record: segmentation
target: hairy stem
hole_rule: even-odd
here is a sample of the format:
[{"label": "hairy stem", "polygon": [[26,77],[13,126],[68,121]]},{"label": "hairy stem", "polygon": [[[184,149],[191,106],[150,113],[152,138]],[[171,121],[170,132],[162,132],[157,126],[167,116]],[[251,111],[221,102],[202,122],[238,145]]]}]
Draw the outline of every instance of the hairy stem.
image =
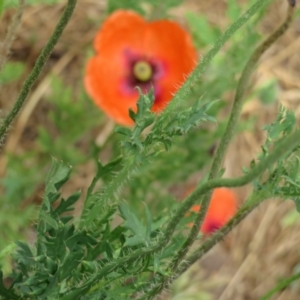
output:
[{"label": "hairy stem", "polygon": [[[48,41],[46,45],[39,56],[35,65],[31,73],[26,80],[22,88],[18,98],[13,108],[7,116],[4,121],[4,123],[0,130],[0,143],[8,129],[10,125],[22,107],[29,93],[32,86],[39,76],[55,45],[59,39],[62,33],[70,19],[76,6],[77,0],[68,0],[68,3],[56,26],[52,35]],[[41,237],[39,233],[37,238],[39,241]],[[40,249],[38,247],[37,252],[40,253]],[[40,241],[36,245],[41,245]],[[39,218],[38,224],[41,220]]]},{"label": "hairy stem", "polygon": [[[195,82],[198,81],[199,77],[204,71],[207,67],[214,56],[218,53],[221,48],[232,35],[241,27],[262,7],[271,0],[259,0],[227,30],[225,32],[205,57],[199,63],[195,69],[191,74],[185,83],[177,93],[165,111],[162,112],[157,121],[152,128],[152,132],[156,130],[156,128],[160,127],[164,121],[169,119],[166,114],[170,114],[172,110],[178,109],[177,107],[179,100],[187,96],[186,93]],[[116,194],[120,191],[125,181],[121,181],[128,179],[138,166],[135,164],[131,164],[131,166],[127,165],[123,166],[125,170],[121,170],[110,185],[111,187],[116,186],[113,188],[108,187],[104,192],[102,199],[108,200],[114,198]],[[86,212],[89,212],[88,206],[85,205],[81,220],[81,225],[82,227],[84,222],[86,227],[90,227],[97,216],[102,205],[102,201],[98,201],[98,202],[86,219]],[[148,158],[146,163],[148,163]]]},{"label": "hairy stem", "polygon": [[[84,286],[94,284],[100,280],[109,273],[121,267],[125,264],[129,264],[137,259],[159,251],[168,244],[178,223],[186,213],[192,205],[196,202],[200,195],[212,189],[219,187],[235,187],[242,186],[249,183],[259,176],[268,168],[289,151],[296,147],[299,143],[300,135],[300,129],[299,129],[281,141],[273,151],[272,153],[267,156],[264,160],[259,163],[245,175],[241,177],[233,179],[218,178],[205,183],[195,190],[180,207],[172,219],[167,226],[165,233],[159,240],[158,243],[146,248],[142,248],[128,255],[118,259],[113,262],[109,263],[105,266],[91,279],[84,284]],[[256,206],[256,205],[249,203],[249,207]],[[158,293],[152,294],[151,290],[151,295],[155,295]],[[235,222],[233,218],[232,222]]]},{"label": "hairy stem", "polygon": [[263,191],[264,192],[257,192],[250,197],[243,206],[236,214],[226,225],[216,232],[197,249],[193,253],[187,257],[185,261],[180,264],[177,273],[176,271],[177,277],[185,271],[186,271],[188,267],[204,256],[211,248],[219,242],[234,228],[251,212],[261,203],[265,200],[270,196],[268,193]]},{"label": "hairy stem", "polygon": [[[213,179],[199,186],[184,202],[177,211],[172,219],[167,226],[164,238],[169,241],[178,223],[196,201],[204,194],[208,191],[218,187],[236,187],[245,185],[249,183],[259,176],[273,164],[286,154],[288,152],[298,146],[299,146],[300,128],[287,137],[283,138],[280,143],[276,146],[272,153],[268,155],[265,159],[258,164],[245,175],[241,177],[234,179],[219,178]],[[248,201],[245,205],[231,220],[228,224],[215,234],[201,246],[201,257],[208,251],[218,242],[255,208],[262,200],[269,196],[265,194],[260,194],[259,197],[255,194],[255,200],[257,196],[260,201]],[[151,299],[169,285],[172,281],[185,271],[182,264],[179,270],[177,267],[175,274],[180,273],[178,276],[163,277],[158,281],[150,282],[146,287],[151,287],[150,291],[145,294],[141,299]],[[189,256],[185,261],[184,265],[189,262],[188,267],[197,260],[196,257],[200,253]]]},{"label": "hairy stem", "polygon": [[68,3],[59,21],[56,26],[54,31],[38,58],[36,62],[32,71],[25,81],[23,85],[20,93],[13,107],[4,120],[2,125],[0,129],[0,148],[2,144],[5,136],[5,135],[13,121],[16,117],[24,104],[31,89],[33,85],[39,76],[55,46],[62,34],[73,13],[77,0],[68,0]]},{"label": "hairy stem", "polygon": [[232,219],[224,226],[218,231],[216,232],[208,239],[197,249],[183,261],[180,264],[174,271],[171,276],[152,280],[151,284],[154,285],[150,293],[147,293],[145,298],[140,299],[152,299],[151,297],[160,293],[162,289],[168,288],[174,280],[175,280],[183,273],[193,264],[202,257],[219,242],[248,215],[261,203],[266,200],[269,195],[264,192],[260,193],[252,194],[243,207],[239,209],[234,218]]},{"label": "hairy stem", "polygon": [[[198,214],[188,237],[184,244],[176,254],[167,268],[170,273],[175,272],[175,276],[169,277],[163,277],[142,299],[151,299],[166,287],[176,278],[176,274],[180,275],[185,269],[198,259],[200,258],[218,242],[247,215],[253,210],[256,205],[244,208],[243,210],[238,212],[231,222],[220,231],[218,232],[202,246],[202,248],[184,262],[184,266],[179,264],[184,258],[196,238],[201,227],[209,206],[212,190],[206,192],[198,193],[200,198],[202,195],[201,209]],[[234,134],[242,108],[244,96],[247,89],[250,78],[257,63],[262,54],[281,36],[285,33],[291,23],[293,18],[294,6],[289,6],[287,17],[283,24],[255,50],[246,65],[239,81],[233,106],[229,120],[224,134],[215,156],[210,172],[208,183],[213,182],[217,177],[230,141]],[[190,202],[192,197],[186,200],[186,204]],[[176,216],[172,219],[179,219],[179,216]],[[200,190],[201,186],[197,189]]]},{"label": "hairy stem", "polygon": [[153,128],[154,131],[157,128],[161,127],[164,122],[169,119],[170,114],[178,112],[178,108],[179,104],[189,97],[189,91],[193,85],[198,84],[200,76],[202,75],[209,65],[212,60],[220,50],[223,46],[235,33],[239,29],[254,15],[271,0],[259,0],[253,4],[235,23],[231,25],[217,41],[211,49],[200,61],[184,83],[177,92],[172,100],[165,109],[159,116],[158,119]]},{"label": "hairy stem", "polygon": [[[248,61],[243,71],[238,84],[233,105],[228,123],[225,131],[215,155],[209,175],[209,180],[217,178],[225,155],[231,140],[235,132],[242,108],[244,97],[248,87],[251,76],[262,54],[273,45],[273,43],[285,33],[292,21],[293,17],[294,7],[289,5],[287,17],[280,27],[258,46]],[[180,262],[184,257],[197,237],[199,231],[202,225],[210,203],[212,191],[210,191],[203,195],[201,203],[201,209],[198,213],[189,235],[183,246],[174,257],[170,265],[170,270],[174,271]]]},{"label": "hairy stem", "polygon": [[[113,180],[107,185],[103,192],[101,196],[96,203],[91,203],[86,200],[84,204],[83,210],[81,214],[79,228],[85,228],[91,231],[93,227],[93,223],[103,208],[103,206],[106,206],[109,201],[113,201],[118,193],[118,192],[129,179],[131,174],[136,168],[136,163],[132,160],[126,164],[115,176]],[[93,204],[92,209],[91,208],[90,204]]]},{"label": "hairy stem", "polygon": [[165,238],[169,238],[172,234],[179,221],[189,210],[191,206],[195,204],[200,197],[208,191],[218,187],[236,187],[245,185],[252,181],[259,176],[269,167],[276,162],[289,151],[293,149],[299,145],[300,129],[299,129],[287,137],[283,138],[280,143],[276,146],[272,153],[270,154],[246,174],[242,177],[230,179],[222,178],[218,178],[210,180],[196,188],[186,199],[179,208],[172,219],[169,223],[166,230]]}]

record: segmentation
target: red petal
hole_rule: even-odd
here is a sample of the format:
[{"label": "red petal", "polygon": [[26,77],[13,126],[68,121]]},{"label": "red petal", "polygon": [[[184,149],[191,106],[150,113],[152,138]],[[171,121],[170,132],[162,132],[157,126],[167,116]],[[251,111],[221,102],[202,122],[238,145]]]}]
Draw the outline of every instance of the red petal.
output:
[{"label": "red petal", "polygon": [[234,192],[230,189],[226,188],[218,188],[214,190],[208,211],[202,226],[201,230],[205,233],[211,233],[212,224],[219,224],[219,227],[221,227],[227,223],[232,216],[236,213],[237,209],[237,197]]},{"label": "red petal", "polygon": [[184,80],[184,76],[190,72],[196,63],[196,52],[189,36],[180,26],[175,23],[168,21],[159,21],[148,23],[141,17],[134,12],[121,10],[114,13],[104,22],[94,41],[94,47],[97,52],[96,56],[89,60],[86,68],[85,85],[88,92],[97,105],[107,114],[117,122],[121,124],[128,125],[132,124],[132,120],[129,118],[128,113],[129,108],[136,109],[136,102],[138,98],[138,92],[135,90],[129,93],[125,91],[123,85],[129,72],[124,51],[129,51],[142,57],[159,61],[163,63],[166,69],[164,76],[158,80],[157,84],[160,94],[153,107],[154,112],[163,109],[171,99],[173,94]]},{"label": "red petal", "polygon": [[181,28],[178,24],[167,20],[153,22],[148,24],[144,39],[144,49],[149,57],[153,57],[162,61],[163,61],[166,68],[166,75],[157,83],[162,92],[160,98],[156,100],[153,109],[155,111],[162,110],[172,98],[178,89],[195,66],[197,61],[197,53],[192,43],[192,41],[188,33]]}]

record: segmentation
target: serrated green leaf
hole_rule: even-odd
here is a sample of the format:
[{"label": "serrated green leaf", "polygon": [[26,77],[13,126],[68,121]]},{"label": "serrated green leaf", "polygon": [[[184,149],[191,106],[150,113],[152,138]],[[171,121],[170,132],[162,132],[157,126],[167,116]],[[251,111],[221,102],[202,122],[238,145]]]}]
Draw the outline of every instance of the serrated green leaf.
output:
[{"label": "serrated green leaf", "polygon": [[56,230],[58,229],[58,223],[49,215],[45,212],[46,211],[41,210],[40,215],[41,219],[43,220],[44,224],[48,224],[51,227]]},{"label": "serrated green leaf", "polygon": [[97,179],[99,179],[101,178],[112,171],[122,160],[122,156],[120,156],[118,157],[104,166],[99,162],[97,170],[97,174],[96,175]]},{"label": "serrated green leaf", "polygon": [[53,193],[57,192],[61,187],[69,178],[71,171],[71,167],[62,162],[60,162],[57,160],[53,158],[52,161],[52,165],[47,177],[46,182],[46,187],[45,192],[48,193],[52,192]]},{"label": "serrated green leaf", "polygon": [[128,128],[117,126],[114,130],[115,133],[118,133],[124,135],[128,137],[130,137],[132,133],[132,131]]},{"label": "serrated green leaf", "polygon": [[23,252],[22,253],[23,255],[27,257],[33,257],[33,254],[29,246],[25,243],[18,241],[16,243],[19,249],[18,250],[19,253]]},{"label": "serrated green leaf", "polygon": [[118,157],[104,166],[99,160],[97,163],[97,172],[95,177],[94,177],[92,182],[88,189],[86,198],[86,202],[87,201],[91,200],[88,198],[92,196],[92,194],[93,190],[97,182],[104,176],[112,172],[112,171],[122,160],[122,156],[120,156]]},{"label": "serrated green leaf", "polygon": [[66,199],[67,200],[62,199],[60,203],[54,211],[54,213],[56,213],[59,215],[63,214],[62,213],[70,211],[74,209],[74,208],[72,205],[76,203],[79,199],[81,195],[81,191],[78,191]]},{"label": "serrated green leaf", "polygon": [[121,217],[125,220],[123,226],[129,229],[134,235],[135,236],[126,239],[125,247],[126,246],[133,246],[138,244],[147,242],[146,230],[143,225],[138,219],[135,214],[130,211],[128,206],[124,203],[120,202],[118,206]]},{"label": "serrated green leaf", "polygon": [[129,113],[129,117],[135,122],[136,122],[137,114],[130,108],[128,112]]}]

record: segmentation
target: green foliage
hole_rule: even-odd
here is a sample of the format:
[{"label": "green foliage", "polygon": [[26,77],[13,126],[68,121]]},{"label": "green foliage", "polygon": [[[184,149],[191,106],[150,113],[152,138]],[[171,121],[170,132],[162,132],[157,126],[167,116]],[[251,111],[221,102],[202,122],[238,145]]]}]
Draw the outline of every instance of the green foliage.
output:
[{"label": "green foliage", "polygon": [[130,111],[130,116],[135,122],[135,126],[132,130],[127,128],[117,128],[116,131],[126,136],[126,139],[121,143],[127,163],[116,175],[114,179],[103,192],[100,199],[103,200],[91,204],[92,210],[88,213],[89,219],[87,226],[91,226],[91,223],[101,211],[103,203],[107,203],[109,201],[116,200],[116,191],[143,165],[148,165],[151,160],[156,157],[162,152],[169,150],[177,136],[181,136],[185,134],[194,127],[198,126],[200,122],[207,121],[216,121],[211,116],[207,115],[207,111],[213,104],[213,102],[200,106],[198,101],[191,107],[184,110],[169,120],[167,124],[152,131],[145,136],[141,135],[143,131],[155,121],[155,116],[151,109],[154,100],[153,89],[147,95],[141,93],[137,105],[137,113]]},{"label": "green foliage", "polygon": [[[16,244],[14,243],[10,243],[12,244],[8,244],[1,252],[0,250],[0,265],[3,273],[1,274],[7,274],[11,272],[11,254],[14,250],[15,252]],[[1,286],[1,282],[0,284]]]},{"label": "green foliage", "polygon": [[[14,260],[17,262],[16,271],[13,276],[14,280],[12,288],[8,290],[1,291],[1,296],[6,297],[12,297],[12,299],[20,299],[20,297],[34,297],[38,296],[43,297],[58,297],[67,287],[66,285],[72,273],[70,271],[77,267],[80,262],[79,259],[84,255],[84,242],[89,245],[94,243],[94,239],[84,232],[74,234],[74,226],[68,223],[72,217],[60,215],[73,209],[72,206],[79,198],[78,192],[65,200],[63,198],[55,209],[52,204],[58,200],[60,196],[59,190],[63,183],[67,181],[70,174],[70,167],[54,161],[47,180],[43,202],[39,215],[39,219],[37,227],[38,237],[35,250],[34,251],[25,243],[18,242],[18,250],[14,255]],[[57,286],[58,280],[62,285],[58,288]]]},{"label": "green foliage", "polygon": [[[37,142],[40,148],[41,153],[50,154],[57,158],[67,161],[72,165],[76,165],[83,162],[87,159],[87,153],[83,153],[75,146],[85,139],[85,134],[99,123],[98,111],[93,109],[92,104],[87,98],[82,88],[79,93],[74,93],[71,86],[67,86],[58,78],[53,77],[51,86],[52,93],[47,100],[53,108],[49,112],[47,117],[51,125],[55,129],[51,132],[48,127],[39,127],[39,136]],[[84,122],[78,122],[78,120],[84,120]],[[53,139],[55,139],[55,143],[53,143]]]},{"label": "green foliage", "polygon": [[107,4],[107,10],[108,14],[109,14],[116,10],[121,9],[128,9],[133,10],[143,15],[147,15],[146,14],[145,6],[150,6],[152,10],[153,14],[153,17],[157,18],[161,18],[165,17],[168,13],[168,9],[179,6],[183,1],[181,0],[167,0],[163,1],[157,0],[142,0],[138,1],[132,0],[125,0],[121,1],[115,0],[109,0]]},{"label": "green foliage", "polygon": [[[5,176],[0,179],[0,186],[3,191],[0,204],[0,224],[3,228],[0,240],[0,251],[5,248],[7,244],[22,237],[27,232],[22,229],[28,227],[35,215],[35,206],[31,204],[35,195],[43,185],[43,178],[46,176],[49,165],[49,158],[53,156],[64,161],[71,163],[76,171],[76,167],[90,159],[94,160],[93,145],[93,141],[88,134],[92,129],[98,125],[101,120],[99,111],[94,109],[93,105],[81,88],[76,93],[58,77],[53,77],[51,84],[51,92],[45,100],[51,108],[46,115],[46,120],[43,125],[37,128],[37,138],[30,150],[24,152],[19,154],[8,154],[7,172]],[[89,149],[81,148],[77,146],[86,141],[91,145]],[[22,205],[23,201],[27,202],[27,205]],[[86,120],[83,122],[78,122],[78,120]],[[9,63],[6,65],[14,65]]]},{"label": "green foliage", "polygon": [[[18,249],[13,256],[16,267],[11,277],[13,282],[10,288],[0,287],[0,294],[3,298],[18,299],[22,297],[28,299],[44,298],[69,299],[95,299],[100,296],[104,299],[113,299],[118,296],[127,299],[136,292],[147,286],[148,275],[152,272],[156,272],[158,280],[164,274],[168,276],[166,268],[169,260],[181,246],[184,239],[179,231],[161,251],[154,253],[155,246],[163,233],[164,225],[169,217],[164,220],[163,214],[154,218],[145,204],[140,203],[145,209],[146,220],[142,222],[126,203],[118,201],[118,205],[102,202],[102,193],[92,192],[97,182],[102,176],[110,174],[120,162],[120,158],[106,166],[99,163],[97,175],[88,190],[86,197],[89,203],[100,203],[102,208],[97,221],[98,227],[91,230],[87,227],[83,229],[70,213],[73,209],[73,205],[80,199],[79,191],[66,198],[61,198],[60,190],[70,177],[71,167],[54,159],[45,186],[45,192],[38,218],[37,229],[37,240],[33,248],[24,243],[18,242]],[[270,141],[279,143],[285,135],[290,133],[294,124],[293,114],[283,109],[279,113],[278,120],[281,125],[279,129],[275,122],[267,127],[269,132],[268,146],[271,146]],[[114,214],[118,211],[123,221],[114,228],[111,226]],[[139,107],[146,107],[148,96],[141,95]],[[179,226],[182,228],[191,219],[187,219]],[[91,214],[84,214],[84,218],[90,218]],[[138,112],[141,121],[144,115]],[[286,156],[278,162],[285,162]],[[126,285],[121,284],[126,281]]]},{"label": "green foliage", "polygon": [[[28,5],[44,4],[48,5],[52,5],[58,3],[60,3],[60,0],[27,0],[26,3]],[[8,0],[10,1],[4,0],[4,8],[9,8],[18,6],[19,0]]]},{"label": "green foliage", "polygon": [[285,228],[293,226],[300,221],[300,216],[297,210],[291,210],[285,214],[281,221],[281,224],[283,228]]},{"label": "green foliage", "polygon": [[[112,152],[105,164],[98,161],[99,153],[107,146],[95,147],[89,132],[99,124],[99,114],[81,91],[75,91],[58,78],[54,78],[51,85],[52,93],[46,100],[51,108],[46,115],[46,125],[39,127],[37,142],[33,151],[9,157],[9,173],[1,182],[4,194],[0,205],[9,209],[1,209],[0,219],[4,226],[8,218],[16,217],[16,209],[23,199],[29,197],[42,185],[41,179],[47,168],[50,154],[55,157],[46,180],[42,203],[37,218],[36,230],[37,238],[33,244],[19,241],[12,247],[13,232],[17,232],[28,223],[28,215],[33,216],[30,207],[22,211],[22,217],[14,222],[15,229],[8,225],[4,238],[0,240],[0,264],[4,262],[8,254],[12,254],[14,269],[8,277],[13,281],[8,288],[2,282],[10,268],[4,264],[5,276],[0,272],[0,299],[60,299],[64,300],[129,299],[153,299],[178,276],[184,271],[184,267],[195,262],[197,251],[189,256],[177,256],[185,246],[187,241],[186,233],[187,225],[194,220],[196,214],[186,215],[192,206],[208,191],[229,182],[228,186],[241,186],[254,180],[254,194],[265,197],[278,196],[283,199],[292,199],[300,208],[299,148],[295,146],[299,132],[294,114],[281,107],[276,121],[265,127],[268,137],[257,162],[253,161],[243,177],[235,179],[209,178],[205,176],[196,189],[183,203],[178,203],[170,192],[171,187],[180,184],[201,170],[205,172],[213,157],[211,150],[223,134],[225,121],[221,120],[215,125],[220,110],[227,105],[224,94],[233,91],[238,84],[238,76],[250,55],[249,49],[261,39],[254,26],[264,12],[262,1],[257,1],[246,16],[240,18],[220,39],[216,40],[220,29],[212,27],[205,17],[190,13],[187,16],[198,46],[207,46],[216,41],[215,46],[198,66],[194,74],[201,73],[227,40],[251,15],[259,11],[259,16],[250,21],[247,30],[236,34],[226,51],[211,63],[201,82],[188,79],[187,83],[175,97],[175,104],[157,116],[151,110],[154,100],[153,89],[147,94],[140,93],[136,112],[128,112],[136,125],[132,128],[117,127],[107,142]],[[96,158],[97,171],[87,191],[66,193],[66,185],[70,178],[72,168],[61,160],[73,164],[73,177],[77,167]],[[130,8],[145,14],[144,4],[151,6],[151,13],[159,17],[165,15],[168,9],[179,4],[180,0],[156,1],[111,1],[107,2],[109,13],[118,8]],[[264,103],[270,103],[276,95],[276,82],[272,82],[255,91]],[[232,222],[224,226],[228,232],[257,205],[247,201]],[[228,20],[235,20],[245,8],[233,0],[228,2],[227,14]],[[215,243],[224,237],[219,231],[204,243],[198,254],[204,255]],[[74,217],[74,205],[84,200],[82,213],[78,218]],[[82,150],[78,145],[84,140],[88,146]],[[27,162],[32,166],[28,171]],[[199,238],[195,236],[192,242]],[[176,270],[173,265],[179,266]]]},{"label": "green foliage", "polygon": [[25,67],[25,66],[23,63],[19,62],[7,62],[4,67],[1,73],[0,74],[0,84],[7,84],[20,78],[20,77],[24,71]]},{"label": "green foliage", "polygon": [[[97,299],[94,297],[101,295],[108,299],[114,295],[130,292],[134,285],[130,284],[125,288],[114,289],[110,292],[107,288],[118,284],[120,277],[124,280],[144,271],[149,272],[151,257],[137,259],[134,263],[128,264],[124,263],[116,269],[110,267],[111,261],[118,258],[125,261],[125,256],[135,250],[137,245],[148,244],[157,236],[157,232],[162,222],[153,222],[149,212],[146,208],[147,222],[145,228],[125,203],[119,203],[119,215],[124,219],[124,223],[111,230],[110,220],[118,207],[112,206],[106,206],[106,214],[102,214],[100,227],[95,231],[91,232],[79,229],[74,223],[73,217],[69,214],[73,209],[73,205],[79,200],[80,193],[75,193],[66,199],[62,198],[60,190],[70,176],[71,168],[61,162],[53,160],[52,166],[46,181],[45,192],[37,223],[37,240],[33,248],[22,242],[17,242],[18,248],[13,257],[16,264],[15,271],[11,276],[13,282],[9,289],[0,286],[0,294],[3,298],[18,299],[22,297],[28,299],[44,298],[55,299],[78,299],[86,294],[88,299]],[[172,256],[172,251],[167,250],[155,258],[160,260]],[[107,268],[108,272],[95,272]],[[105,277],[106,283],[102,280],[99,286],[98,281]],[[92,291],[97,287],[97,293]]]},{"label": "green foliage", "polygon": [[[28,232],[29,226],[32,218],[35,218],[35,207],[31,205],[24,205],[32,196],[37,190],[41,180],[38,166],[34,165],[34,157],[33,153],[26,153],[26,155],[21,155],[18,157],[10,157],[10,167],[5,177],[0,180],[0,187],[5,192],[1,194],[0,224],[1,228],[0,239],[0,252],[9,244],[16,240],[22,239],[23,235]],[[9,260],[7,258],[0,259],[0,264],[4,264],[4,272],[6,275],[9,269]],[[29,165],[33,165],[34,166],[29,168]]]},{"label": "green foliage", "polygon": [[271,290],[259,299],[260,300],[267,300],[272,298],[272,296],[279,292],[283,291],[285,289],[289,286],[295,281],[300,279],[300,272],[298,272],[290,277],[283,279]]},{"label": "green foliage", "polygon": [[142,243],[146,245],[148,245],[150,241],[151,227],[152,218],[150,212],[146,206],[145,205],[147,220],[147,227],[145,228],[142,223],[138,220],[137,216],[131,212],[130,211],[127,205],[123,203],[119,203],[119,209],[121,217],[125,220],[125,222],[123,226],[127,228],[133,233],[132,237],[126,239],[125,246],[134,246]]},{"label": "green foliage", "polygon": [[257,91],[259,99],[261,100],[261,102],[267,105],[268,104],[274,103],[278,97],[278,84],[277,80],[273,79],[264,83]]},{"label": "green foliage", "polygon": [[3,9],[4,0],[0,0],[0,17],[1,17]]},{"label": "green foliage", "polygon": [[[300,213],[300,182],[299,169],[300,165],[299,156],[299,146],[296,147],[286,152],[282,159],[278,160],[275,165],[269,166],[267,179],[263,175],[258,177],[254,182],[254,186],[257,191],[263,190],[268,192],[269,197],[279,197],[282,199],[290,199],[295,202],[297,209]],[[281,106],[278,113],[277,120],[264,128],[267,132],[267,137],[266,142],[262,147],[262,153],[258,156],[258,160],[261,161],[269,155],[270,151],[276,148],[283,141],[285,137],[291,134],[294,130],[296,126],[296,119],[294,113]],[[252,167],[255,167],[256,164],[253,160]]]},{"label": "green foliage", "polygon": [[220,34],[220,30],[210,25],[205,15],[198,15],[192,12],[187,12],[186,14],[186,18],[190,27],[193,36],[193,40],[195,44],[196,47],[199,48],[206,46],[210,46],[211,44],[215,43],[218,38]]},{"label": "green foliage", "polygon": [[139,13],[143,14],[145,13],[141,6],[141,3],[138,1],[130,0],[126,0],[121,2],[117,0],[109,0],[107,4],[107,10],[108,14],[109,14],[116,10],[121,9],[130,9],[138,12]]},{"label": "green foliage", "polygon": [[227,3],[227,7],[226,16],[227,16],[229,20],[233,21],[237,19],[240,15],[242,11],[242,9],[238,1],[234,0],[229,0]]}]

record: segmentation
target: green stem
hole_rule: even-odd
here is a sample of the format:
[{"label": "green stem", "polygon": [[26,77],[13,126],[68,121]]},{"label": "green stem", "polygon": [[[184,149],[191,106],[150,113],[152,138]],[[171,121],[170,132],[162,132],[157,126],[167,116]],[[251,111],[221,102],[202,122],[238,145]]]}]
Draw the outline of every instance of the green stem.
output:
[{"label": "green stem", "polygon": [[281,281],[271,290],[259,299],[260,300],[267,300],[271,298],[274,294],[283,290],[287,287],[292,283],[297,280],[300,279],[300,272],[296,274]]},{"label": "green stem", "polygon": [[[172,109],[178,109],[177,105],[170,104],[174,102],[177,103],[183,97],[186,91],[197,81],[199,77],[204,71],[207,67],[210,62],[229,38],[243,25],[262,7],[271,0],[259,0],[226,31],[209,52],[199,63],[195,69],[189,77],[186,82],[177,93],[167,108],[164,112],[162,112],[157,121],[152,129],[152,132],[155,131],[155,128],[159,127],[164,119],[169,120],[169,118],[165,115],[165,111],[169,114]],[[132,164],[129,166],[123,168],[126,170],[121,170],[116,176],[112,183],[104,192],[101,199],[108,200],[113,199],[117,192],[115,191],[119,191],[123,184],[125,179],[127,180],[132,173],[138,166]],[[89,209],[85,209],[85,213],[82,215],[81,222],[81,226],[85,225],[86,227],[90,227],[102,208],[102,201],[98,201],[98,202],[91,212],[89,214],[87,218],[83,217]]]},{"label": "green stem", "polygon": [[215,178],[218,174],[229,144],[235,132],[236,128],[241,112],[243,104],[244,96],[247,90],[249,83],[250,79],[257,64],[260,58],[265,52],[268,49],[286,32],[290,25],[293,19],[294,7],[289,6],[287,16],[285,20],[276,31],[272,34],[264,41],[257,48],[252,55],[248,61],[243,71],[240,79],[238,83],[234,101],[227,127],[221,141],[216,153],[211,169],[210,174],[210,178]]},{"label": "green stem", "polygon": [[235,23],[231,25],[217,41],[211,49],[201,60],[197,65],[193,71],[188,77],[184,83],[179,89],[172,100],[164,110],[159,116],[153,128],[153,132],[156,129],[161,127],[163,123],[170,119],[170,114],[178,112],[178,106],[180,106],[180,102],[184,102],[189,96],[189,92],[193,85],[198,84],[201,76],[207,68],[212,60],[220,50],[223,46],[235,33],[239,29],[254,15],[264,6],[272,0],[259,0],[253,4]]},{"label": "green stem", "polygon": [[265,200],[269,198],[271,195],[264,191],[258,192],[256,191],[254,195],[253,193],[243,206],[229,222],[218,231],[216,232],[208,239],[196,250],[192,254],[188,256],[184,262],[180,264],[177,273],[176,271],[177,277],[185,271],[186,271],[188,267],[204,256],[211,248],[219,242],[234,228],[251,212],[261,203]]},{"label": "green stem", "polygon": [[[287,137],[283,138],[273,151],[272,153],[268,155],[265,159],[258,164],[245,175],[241,177],[234,179],[219,178],[213,179],[199,186],[183,203],[177,211],[165,230],[165,234],[162,240],[158,246],[162,246],[154,251],[157,251],[163,247],[169,242],[174,231],[177,225],[191,207],[202,195],[215,188],[220,187],[236,187],[246,185],[262,174],[268,168],[282,157],[289,151],[299,145],[300,135],[300,128]],[[251,201],[245,207],[236,214],[228,224],[210,238],[201,248],[201,257],[217,243],[247,215],[260,203]],[[186,269],[192,263],[196,261],[197,254],[191,257],[188,257],[175,274],[179,275],[178,276],[166,277],[163,278],[153,286],[153,281],[148,286],[152,288],[147,294],[139,299],[151,299],[160,292],[182,273],[184,272],[183,265],[186,265]]]},{"label": "green stem", "polygon": [[212,180],[203,184],[193,192],[175,213],[175,215],[167,226],[165,233],[160,239],[158,243],[152,246],[146,248],[142,248],[134,252],[127,256],[118,259],[108,264],[104,267],[92,278],[84,284],[83,289],[86,285],[90,286],[98,281],[111,272],[126,264],[128,264],[146,255],[152,254],[160,250],[167,244],[168,244],[178,223],[190,208],[199,198],[200,195],[214,188],[221,187],[235,187],[242,186],[251,182],[265,171],[269,167],[282,157],[288,151],[294,148],[299,144],[300,136],[300,129],[299,129],[281,141],[269,156],[268,156],[245,175],[241,177],[233,179],[220,178]]},{"label": "green stem", "polygon": [[151,299],[151,297],[160,293],[162,289],[168,288],[173,281],[175,280],[183,273],[193,264],[198,260],[214,246],[219,242],[248,215],[264,200],[266,200],[268,195],[263,192],[252,194],[244,205],[228,223],[215,233],[208,239],[196,250],[182,262],[171,276],[152,280],[150,284],[154,286],[150,292],[146,294],[146,297],[140,299]]},{"label": "green stem", "polygon": [[2,125],[0,129],[0,148],[8,130],[13,121],[16,117],[24,104],[33,85],[36,81],[40,74],[55,46],[62,34],[73,13],[77,0],[68,0],[68,3],[52,35],[48,41],[46,45],[39,56],[32,71],[25,81],[23,85],[20,93],[13,107],[4,120]]},{"label": "green stem", "polygon": [[93,223],[99,214],[103,210],[103,206],[106,206],[108,202],[113,201],[118,193],[124,185],[129,179],[131,175],[136,169],[136,164],[129,156],[129,161],[127,161],[123,168],[116,174],[114,178],[106,187],[103,191],[100,198],[94,203],[92,209],[91,209],[89,201],[85,201],[82,213],[81,212],[80,223],[79,228],[83,229],[84,227],[88,230],[93,230]]},{"label": "green stem", "polygon": [[[264,52],[277,40],[286,32],[293,19],[294,7],[289,6],[287,16],[284,22],[280,25],[278,29],[259,45],[248,61],[243,71],[237,87],[234,101],[229,120],[219,146],[217,149],[212,165],[209,176],[209,180],[217,178],[225,155],[231,140],[234,135],[242,109],[245,94],[247,90],[251,76],[252,75],[257,63]],[[201,209],[198,213],[192,228],[188,237],[184,244],[176,254],[170,264],[170,270],[172,271],[176,270],[177,266],[189,250],[196,238],[205,218],[210,203],[212,191],[209,191],[203,195],[201,203]]]}]

